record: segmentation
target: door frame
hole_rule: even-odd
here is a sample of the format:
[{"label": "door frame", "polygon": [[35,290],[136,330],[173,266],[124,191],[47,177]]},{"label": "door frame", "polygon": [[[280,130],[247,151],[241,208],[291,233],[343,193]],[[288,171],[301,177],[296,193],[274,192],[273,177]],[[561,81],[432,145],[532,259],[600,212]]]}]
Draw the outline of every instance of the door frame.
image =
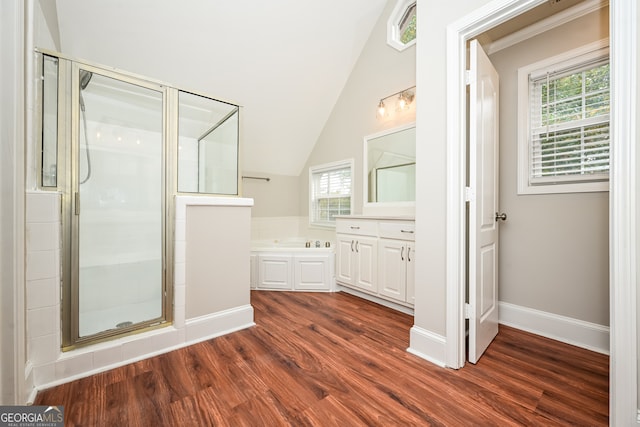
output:
[{"label": "door frame", "polygon": [[[612,68],[611,88],[612,94],[611,134],[616,143],[611,146],[609,221],[610,271],[610,425],[628,425],[637,423],[638,413],[636,286],[637,275],[636,258],[636,143],[637,67],[636,63],[637,41],[637,11],[636,0],[615,0],[610,3],[610,53]],[[495,0],[455,22],[447,26],[447,77],[447,97],[451,102],[447,102],[446,266],[446,334],[445,365],[458,369],[465,364],[465,330],[464,311],[466,252],[466,210],[465,193],[467,156],[466,151],[466,46],[468,40],[546,1],[542,0]]]}]

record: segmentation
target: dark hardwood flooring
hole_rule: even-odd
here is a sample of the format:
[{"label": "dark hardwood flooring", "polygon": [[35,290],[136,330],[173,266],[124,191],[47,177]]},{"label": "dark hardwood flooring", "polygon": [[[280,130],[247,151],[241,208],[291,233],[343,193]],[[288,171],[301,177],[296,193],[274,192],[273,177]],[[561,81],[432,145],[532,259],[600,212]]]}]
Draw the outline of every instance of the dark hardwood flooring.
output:
[{"label": "dark hardwood flooring", "polygon": [[468,364],[461,370],[442,369],[407,352],[412,317],[346,294],[302,293],[252,291],[252,298],[257,326],[46,390],[38,394],[35,405],[65,405],[66,426],[94,425],[115,426],[426,426],[514,425],[539,426],[573,425],[594,426],[608,424],[608,357],[507,327],[501,327],[498,335],[477,365]]}]

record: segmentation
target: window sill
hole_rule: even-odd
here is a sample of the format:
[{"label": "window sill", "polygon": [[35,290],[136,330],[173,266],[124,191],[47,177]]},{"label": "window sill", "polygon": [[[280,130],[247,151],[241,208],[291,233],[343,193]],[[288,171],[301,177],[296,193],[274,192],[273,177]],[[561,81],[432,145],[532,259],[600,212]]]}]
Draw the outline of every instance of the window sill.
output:
[{"label": "window sill", "polygon": [[574,193],[601,192],[609,192],[610,182],[608,181],[590,182],[568,183],[533,185],[524,184],[519,183],[517,195],[555,194]]}]

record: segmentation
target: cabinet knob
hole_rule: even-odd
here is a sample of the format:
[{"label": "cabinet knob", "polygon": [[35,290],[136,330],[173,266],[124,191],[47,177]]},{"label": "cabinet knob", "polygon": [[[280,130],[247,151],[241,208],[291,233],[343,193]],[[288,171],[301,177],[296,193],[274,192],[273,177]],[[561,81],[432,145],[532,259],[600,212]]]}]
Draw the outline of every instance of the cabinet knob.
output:
[{"label": "cabinet knob", "polygon": [[410,262],[411,262],[410,254],[411,250],[411,247],[407,247],[407,261]]},{"label": "cabinet knob", "polygon": [[405,247],[403,246],[402,245],[401,252],[401,260],[404,261],[404,251]]}]

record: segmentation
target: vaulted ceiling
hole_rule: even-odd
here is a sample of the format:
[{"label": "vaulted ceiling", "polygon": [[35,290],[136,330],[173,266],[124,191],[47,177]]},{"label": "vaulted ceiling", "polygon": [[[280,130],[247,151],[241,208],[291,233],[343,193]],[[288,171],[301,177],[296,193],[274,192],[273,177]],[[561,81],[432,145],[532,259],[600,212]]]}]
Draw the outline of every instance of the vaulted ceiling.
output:
[{"label": "vaulted ceiling", "polygon": [[[150,77],[184,89],[207,94],[242,106],[243,170],[289,175],[299,174],[387,0],[326,0],[313,2],[294,0],[56,0],[55,9],[59,34],[53,34],[53,40],[59,39],[60,51],[66,55]],[[49,30],[57,26],[48,20]]]}]

